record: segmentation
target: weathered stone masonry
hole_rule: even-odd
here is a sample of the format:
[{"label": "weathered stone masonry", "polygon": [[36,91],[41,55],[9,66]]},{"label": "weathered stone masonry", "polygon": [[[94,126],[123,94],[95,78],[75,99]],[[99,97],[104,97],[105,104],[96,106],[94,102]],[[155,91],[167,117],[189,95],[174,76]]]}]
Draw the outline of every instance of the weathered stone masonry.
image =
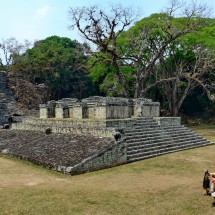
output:
[{"label": "weathered stone masonry", "polygon": [[79,101],[76,99],[70,99],[68,98],[57,101],[51,101],[46,104],[40,105],[40,118],[46,119],[47,118],[56,118],[60,119],[65,118],[88,119],[122,119],[134,117],[159,117],[160,108],[160,104],[157,102],[153,102],[149,99],[131,99],[121,98],[103,97],[93,96]]},{"label": "weathered stone masonry", "polygon": [[[76,99],[63,99],[59,101],[51,101],[46,104],[40,105],[40,118],[26,118],[20,123],[16,123],[12,124],[12,131],[21,130],[17,138],[22,137],[22,132],[27,130],[36,132],[40,132],[43,137],[38,144],[35,139],[33,143],[38,145],[36,155],[29,138],[29,143],[25,142],[26,145],[20,147],[27,148],[30,154],[35,155],[32,159],[30,155],[28,160],[38,163],[37,159],[43,156],[45,161],[39,161],[40,164],[58,171],[75,174],[96,170],[132,162],[186,149],[210,145],[211,143],[205,139],[197,135],[186,127],[182,126],[180,117],[159,117],[159,103],[146,99],[105,98],[101,97],[91,97],[80,101]],[[9,145],[11,144],[6,144],[8,148],[4,148],[5,137],[0,144],[0,150],[10,152]],[[43,146],[47,154],[44,156]],[[49,135],[43,135],[46,130]],[[18,151],[14,149],[14,154]],[[65,158],[66,162],[61,159]],[[45,158],[49,158],[47,162]]]},{"label": "weathered stone masonry", "polygon": [[8,80],[7,73],[3,71],[0,71],[0,125],[5,125],[3,124],[8,123],[8,119],[11,114],[16,113],[17,109],[16,104],[16,100],[11,90],[8,86]]}]

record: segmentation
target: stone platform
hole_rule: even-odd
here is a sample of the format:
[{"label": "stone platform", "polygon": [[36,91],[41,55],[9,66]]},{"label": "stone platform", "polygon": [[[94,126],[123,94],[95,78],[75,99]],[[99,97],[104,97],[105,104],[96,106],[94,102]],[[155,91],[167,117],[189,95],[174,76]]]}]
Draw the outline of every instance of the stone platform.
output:
[{"label": "stone platform", "polygon": [[64,173],[77,174],[90,171],[102,169],[166,154],[182,150],[211,145],[212,143],[199,136],[181,124],[181,117],[159,117],[159,112],[160,104],[149,99],[142,98],[138,99],[116,98],[96,96],[80,100],[73,98],[67,98],[57,101],[50,101],[46,104],[40,104],[40,118],[26,118],[19,122],[10,124],[10,130],[0,132],[0,151],[1,153],[27,160]]},{"label": "stone platform", "polygon": [[[103,120],[81,119],[46,119],[26,118],[20,123],[13,123],[11,130],[0,132],[0,152],[6,154],[24,159],[34,163],[39,164],[52,169],[66,173],[75,174],[102,169],[166,154],[183,150],[206,146],[214,144],[199,136],[189,129],[182,125],[179,117],[170,118],[168,117],[143,117],[141,118],[117,119]],[[46,134],[47,129],[50,131]]]},{"label": "stone platform", "polygon": [[47,135],[43,132],[35,131],[9,130],[2,130],[0,133],[0,152],[3,154],[16,157],[20,159],[23,159],[33,163],[38,164],[51,169],[63,172],[69,172],[68,167],[72,167],[78,164],[84,160],[96,154],[100,151],[108,148],[114,144],[113,138],[102,138],[91,136],[86,136],[66,134],[53,134]]},{"label": "stone platform", "polygon": [[124,129],[131,129],[135,128],[136,122],[139,120],[153,119],[158,125],[163,126],[181,126],[181,117],[159,117],[149,118],[145,117],[143,118],[139,118],[117,119],[108,119],[104,120],[88,119],[71,119],[73,118],[63,119],[51,118],[47,119],[31,118],[24,118],[21,123],[12,123],[12,129],[24,130],[41,131],[45,131],[46,129],[50,129],[52,133],[70,133],[75,134],[99,136],[104,137],[114,137],[117,133],[122,131]]}]

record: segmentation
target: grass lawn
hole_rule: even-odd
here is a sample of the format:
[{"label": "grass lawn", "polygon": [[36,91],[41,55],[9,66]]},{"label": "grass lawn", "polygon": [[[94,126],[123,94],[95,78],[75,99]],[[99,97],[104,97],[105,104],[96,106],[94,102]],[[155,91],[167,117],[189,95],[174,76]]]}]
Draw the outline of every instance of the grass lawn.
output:
[{"label": "grass lawn", "polygon": [[[211,172],[215,172],[215,145],[211,146],[188,150],[145,160],[105,170],[74,176],[64,175],[60,173],[54,172],[26,162],[11,158],[0,156],[0,215],[71,215],[75,214],[96,215],[139,215],[155,215],[159,214],[168,215],[182,215],[189,214],[200,215],[204,214],[211,215],[215,215],[215,209],[211,205],[213,199],[209,196],[205,196],[202,187],[203,171],[206,167]],[[215,142],[215,126],[197,126],[191,128],[198,133]]]}]

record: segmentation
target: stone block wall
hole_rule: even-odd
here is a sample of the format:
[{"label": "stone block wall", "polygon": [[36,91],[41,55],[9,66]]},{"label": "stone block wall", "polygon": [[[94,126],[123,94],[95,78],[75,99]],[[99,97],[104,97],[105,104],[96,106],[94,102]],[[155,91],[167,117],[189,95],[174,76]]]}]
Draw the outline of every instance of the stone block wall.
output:
[{"label": "stone block wall", "polygon": [[55,117],[60,119],[64,118],[68,118],[69,116],[69,110],[68,106],[64,106],[64,104],[57,104],[55,108]]},{"label": "stone block wall", "polygon": [[6,72],[4,71],[0,71],[0,125],[5,125],[3,124],[8,123],[8,118],[12,115],[17,112],[19,112],[17,106],[15,97],[12,92],[8,85],[8,77]]},{"label": "stone block wall", "polygon": [[95,119],[106,119],[107,117],[106,106],[102,105],[99,105],[95,107],[95,114],[94,115]]},{"label": "stone block wall", "polygon": [[181,117],[154,117],[153,119],[158,123],[158,125],[166,127],[164,126],[180,126],[181,124]]},{"label": "stone block wall", "polygon": [[116,129],[111,127],[107,128],[105,123],[103,122],[93,122],[89,121],[89,122],[82,120],[84,121],[74,120],[72,121],[62,120],[36,119],[24,119],[22,123],[13,123],[12,125],[12,129],[15,130],[22,130],[37,131],[41,131],[45,132],[46,128],[50,129],[51,133],[67,133],[85,135],[90,135],[100,137],[113,137],[117,131]]},{"label": "stone block wall", "polygon": [[95,107],[93,106],[91,107],[90,105],[87,110],[87,118],[94,119],[92,118],[96,118],[95,113]]},{"label": "stone block wall", "polygon": [[75,105],[73,108],[73,117],[77,119],[83,119],[83,107],[80,105]]},{"label": "stone block wall", "polygon": [[46,105],[47,104],[41,104],[39,107],[40,110],[39,115],[41,119],[44,119],[49,118],[48,109]]},{"label": "stone block wall", "polygon": [[129,115],[129,108],[130,107],[121,105],[115,106],[110,106],[112,105],[108,106],[106,112],[107,110],[107,119],[111,119],[115,118],[122,119],[132,117],[130,116]]},{"label": "stone block wall", "polygon": [[134,102],[134,117],[159,117],[160,115],[160,103],[158,102],[153,102],[149,99],[135,99]]},{"label": "stone block wall", "polygon": [[[67,117],[81,119],[85,118],[94,119],[123,119],[133,117],[158,117],[160,112],[160,104],[157,102],[153,102],[148,99],[130,99],[114,97],[103,97],[93,96],[95,97],[90,97],[79,102],[77,99],[71,99],[67,98],[56,102],[55,113],[55,118],[65,118]],[[48,109],[46,114],[45,110],[41,110],[41,118],[44,118],[47,114],[47,118],[52,115],[54,118],[54,114],[49,114],[50,105],[46,105]],[[46,107],[42,104],[39,108],[43,109]]]},{"label": "stone block wall", "polygon": [[[67,167],[64,171],[72,174],[78,174],[90,171],[93,171],[102,169],[115,166],[122,164],[127,163],[127,148],[126,148],[124,140],[121,140],[110,147],[101,151],[93,156],[85,160],[79,164],[75,166],[71,167]],[[63,170],[61,169],[65,167],[59,167],[58,171],[62,171]]]}]

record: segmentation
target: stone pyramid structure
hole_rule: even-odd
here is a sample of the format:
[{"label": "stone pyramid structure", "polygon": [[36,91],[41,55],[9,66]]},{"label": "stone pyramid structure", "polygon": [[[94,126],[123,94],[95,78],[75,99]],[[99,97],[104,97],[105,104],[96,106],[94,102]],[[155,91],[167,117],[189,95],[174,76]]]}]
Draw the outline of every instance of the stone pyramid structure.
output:
[{"label": "stone pyramid structure", "polygon": [[210,145],[210,141],[207,140],[200,136],[199,136],[192,131],[186,127],[182,125],[160,125],[152,118],[147,118],[141,119],[136,120],[134,128],[125,130],[125,140],[127,147],[127,161],[130,162],[140,160],[178,151],[198,147]]},{"label": "stone pyramid structure", "polygon": [[40,106],[40,118],[27,118],[18,123],[12,123],[11,130],[0,133],[0,152],[6,154],[18,157],[64,173],[77,174],[111,167],[137,161],[183,150],[206,146],[214,144],[199,136],[185,126],[181,125],[181,121],[180,117],[159,117],[159,104],[146,99],[138,100],[127,100],[123,98],[115,98],[89,97],[91,98],[80,101],[76,99],[65,99],[58,102],[53,101]]}]

